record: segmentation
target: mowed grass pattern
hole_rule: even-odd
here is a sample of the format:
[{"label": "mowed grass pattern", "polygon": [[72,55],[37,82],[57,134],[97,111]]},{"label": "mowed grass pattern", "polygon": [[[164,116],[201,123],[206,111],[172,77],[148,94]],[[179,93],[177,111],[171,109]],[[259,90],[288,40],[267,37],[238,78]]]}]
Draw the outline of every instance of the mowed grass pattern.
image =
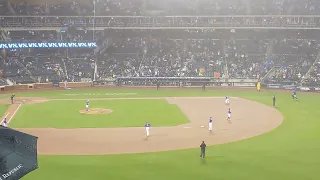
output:
[{"label": "mowed grass pattern", "polygon": [[[272,95],[277,95],[277,108],[284,115],[285,119],[280,127],[266,134],[242,141],[209,147],[207,149],[207,156],[206,160],[199,159],[199,148],[192,149],[154,153],[118,155],[90,156],[39,156],[40,168],[23,178],[23,180],[56,180],[60,179],[73,180],[85,180],[89,179],[102,180],[110,179],[111,180],[138,180],[142,179],[163,180],[192,180],[196,179],[207,180],[314,180],[320,180],[320,173],[317,171],[320,166],[320,133],[319,129],[320,125],[320,96],[315,94],[302,94],[298,92],[299,101],[295,101],[291,100],[290,93],[268,92],[222,91],[208,91],[204,92],[191,90],[189,91],[164,91],[154,92],[153,96],[236,96],[253,100],[269,105],[272,105]],[[139,93],[139,96],[144,96],[145,91],[131,90]],[[151,96],[152,93],[148,91],[146,96]]]},{"label": "mowed grass pattern", "polygon": [[154,126],[172,126],[189,122],[186,116],[181,111],[177,105],[169,104],[165,99],[161,99],[157,100],[90,100],[90,108],[104,108],[113,110],[113,112],[109,114],[82,114],[78,111],[85,108],[85,101],[81,100],[71,101],[63,100],[51,101],[39,104],[27,104],[22,106],[10,124],[11,127],[20,128],[43,128],[47,127],[54,128],[88,128],[121,127],[143,127],[146,121],[150,122]]}]

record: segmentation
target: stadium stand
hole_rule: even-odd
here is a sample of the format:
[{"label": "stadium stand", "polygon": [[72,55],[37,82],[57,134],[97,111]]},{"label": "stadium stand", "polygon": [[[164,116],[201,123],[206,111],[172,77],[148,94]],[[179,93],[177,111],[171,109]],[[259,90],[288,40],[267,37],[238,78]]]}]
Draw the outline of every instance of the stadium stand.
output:
[{"label": "stadium stand", "polygon": [[[319,30],[301,30],[306,27],[320,27],[320,21],[312,16],[318,14],[320,5],[319,1],[303,0],[243,0],[239,1],[229,0],[202,0],[196,1],[166,0],[162,1],[118,0],[99,0],[90,2],[80,1],[71,1],[39,4],[35,3],[15,2],[2,0],[0,4],[0,24],[4,29],[1,33],[1,43],[27,42],[97,42],[98,48],[36,48],[6,49],[2,50],[3,72],[4,76],[16,83],[59,81],[67,80],[77,82],[85,78],[94,79],[100,79],[117,76],[134,77],[162,76],[171,77],[202,76],[236,78],[248,78],[263,79],[267,82],[275,83],[282,82],[293,84],[319,81],[319,50],[320,42],[318,36]],[[259,26],[261,29],[247,28],[229,28],[235,27]],[[289,30],[267,28],[289,26]],[[310,15],[306,17],[291,17],[290,14],[299,15]],[[223,27],[218,29],[212,28],[206,28],[211,26]]]}]

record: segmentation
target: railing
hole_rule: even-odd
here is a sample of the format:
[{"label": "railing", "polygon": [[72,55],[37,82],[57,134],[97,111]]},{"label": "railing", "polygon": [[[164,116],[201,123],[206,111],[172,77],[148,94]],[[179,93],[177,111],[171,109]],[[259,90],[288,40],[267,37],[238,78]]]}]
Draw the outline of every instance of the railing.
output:
[{"label": "railing", "polygon": [[61,59],[63,63],[63,67],[65,74],[66,78],[70,78],[68,76],[68,72],[66,66],[64,58]]},{"label": "railing", "polygon": [[[225,87],[229,86],[246,87],[255,87],[258,80],[256,79],[233,79],[223,78],[201,77],[117,77],[115,82],[119,86],[123,85],[138,86],[154,86],[159,83],[162,86],[169,86],[190,87],[194,86],[192,87],[203,86],[205,89],[205,86],[212,87],[221,86],[225,86]],[[94,83],[96,84],[103,83],[103,81],[98,81]]]},{"label": "railing", "polygon": [[0,17],[0,24],[2,28],[11,30],[20,29],[41,29],[45,28],[50,29],[65,28],[71,25],[73,25],[79,28],[93,29],[98,30],[109,28],[110,29],[186,29],[184,28],[193,29],[269,29],[320,29],[320,16],[278,15],[265,15],[261,16],[243,15],[231,15],[227,16],[4,16]]},{"label": "railing", "polygon": [[320,57],[320,50],[319,50],[316,58],[315,59],[315,60],[311,66],[310,67],[306,74],[302,76],[301,82],[299,83],[303,84],[310,76],[310,73],[312,69],[315,65],[318,61],[319,63]]},{"label": "railing", "polygon": [[277,69],[281,68],[277,66],[273,66],[269,71],[261,80],[262,83],[264,83],[264,80],[268,78],[270,75],[272,73]]}]

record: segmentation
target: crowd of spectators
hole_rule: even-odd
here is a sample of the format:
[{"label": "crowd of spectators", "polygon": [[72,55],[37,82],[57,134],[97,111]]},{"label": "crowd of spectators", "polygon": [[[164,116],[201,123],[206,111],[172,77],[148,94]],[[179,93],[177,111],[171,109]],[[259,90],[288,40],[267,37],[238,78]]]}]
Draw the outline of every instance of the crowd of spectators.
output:
[{"label": "crowd of spectators", "polygon": [[[127,76],[202,76],[214,76],[214,72],[220,74],[219,77],[242,78],[262,78],[270,71],[273,66],[281,67],[270,79],[277,79],[291,81],[298,81],[310,68],[315,59],[319,49],[319,41],[311,39],[311,37],[302,37],[302,35],[296,36],[303,39],[288,39],[284,36],[274,39],[267,39],[273,33],[282,34],[278,32],[270,32],[270,34],[264,32],[246,31],[235,32],[206,30],[198,31],[148,31],[119,33],[119,36],[113,35],[114,39],[110,38],[108,39],[113,42],[110,46],[108,51],[99,59],[99,75],[104,77],[116,75]],[[271,53],[268,57],[268,48]],[[206,37],[211,37],[211,39],[205,38]],[[202,68],[203,73],[200,72]]]},{"label": "crowd of spectators", "polygon": [[39,15],[66,16],[89,15],[98,15],[107,16],[118,15],[137,16],[154,14],[161,15],[165,14],[166,15],[242,15],[246,14],[257,15],[276,15],[297,14],[310,15],[319,14],[320,6],[320,2],[315,0],[200,0],[196,1],[192,0],[164,0],[160,1],[154,0],[145,1],[141,0],[99,0],[89,1],[75,0],[51,2],[45,2],[42,4],[33,4],[22,1],[20,3],[3,0],[0,3],[0,15]]},{"label": "crowd of spectators", "polygon": [[[38,81],[43,82],[55,80],[63,81],[66,77],[69,81],[79,81],[83,78],[98,79],[117,76],[134,77],[156,76],[185,77],[194,77],[201,76],[237,78],[252,78],[256,79],[263,78],[272,82],[299,82],[315,62],[320,46],[320,40],[314,38],[318,31],[303,33],[296,31],[285,31],[231,30],[107,30],[101,31],[72,30],[66,32],[46,31],[13,31],[8,33],[13,41],[41,41],[59,39],[70,41],[84,41],[92,38],[103,39],[100,46],[99,50],[87,48],[56,48],[15,49],[7,50],[5,59],[4,72],[6,76],[11,78],[14,82],[27,81]],[[267,74],[275,66],[273,73]]]},{"label": "crowd of spectators", "polygon": [[[319,1],[305,0],[261,0],[257,1],[249,0],[204,0],[194,1],[170,0],[158,1],[98,0],[89,2],[74,1],[52,4],[46,3],[39,5],[24,3],[14,3],[7,1],[0,1],[0,24],[4,27],[52,27],[65,26],[60,30],[7,30],[0,33],[1,41],[8,42],[52,42],[56,41],[71,42],[79,42],[92,41],[97,42],[98,48],[94,49],[86,48],[61,48],[7,49],[1,53],[2,68],[4,75],[16,83],[29,82],[62,81],[66,79],[70,81],[80,81],[85,78],[94,79],[100,79],[117,76],[134,77],[157,76],[183,77],[192,76],[206,76],[215,77],[264,79],[275,83],[280,82],[297,83],[307,78],[310,82],[317,81],[319,69],[316,62],[320,47],[319,30],[314,30],[303,31],[299,30],[266,30],[204,29],[184,30],[170,29],[158,30],[154,29],[124,30],[121,27],[137,26],[142,24],[146,27],[160,27],[165,25],[178,24],[177,26],[196,27],[205,25],[226,26],[225,21],[234,25],[256,23],[241,17],[226,17],[213,19],[208,17],[199,17],[195,18],[185,17],[164,17],[156,16],[148,18],[142,16],[159,15],[245,15],[252,14],[256,15],[317,14],[320,6]],[[279,17],[275,18],[258,17],[260,25],[274,23],[299,23],[311,25],[319,22],[310,16],[308,20],[290,20]],[[108,17],[92,19],[84,16],[96,15],[117,16],[136,16],[135,18],[127,17]],[[116,26],[120,29],[92,30],[93,22],[97,27]],[[4,16],[38,16],[22,19]],[[82,15],[76,18],[68,17]]]},{"label": "crowd of spectators", "polygon": [[3,86],[8,85],[8,84],[5,79],[1,78],[0,79],[0,86]]},{"label": "crowd of spectators", "polygon": [[318,61],[316,61],[311,68],[309,73],[311,74],[303,80],[303,84],[312,86],[315,85],[320,86],[320,60]]},{"label": "crowd of spectators", "polygon": [[308,71],[315,61],[317,57],[318,51],[319,51],[320,41],[316,39],[310,39],[298,38],[294,38],[286,39],[281,39],[275,40],[274,48],[273,50],[274,54],[270,59],[272,60],[274,66],[278,66],[276,70],[272,77],[270,78],[273,82],[286,81],[289,83],[294,82],[300,82],[303,77]]}]

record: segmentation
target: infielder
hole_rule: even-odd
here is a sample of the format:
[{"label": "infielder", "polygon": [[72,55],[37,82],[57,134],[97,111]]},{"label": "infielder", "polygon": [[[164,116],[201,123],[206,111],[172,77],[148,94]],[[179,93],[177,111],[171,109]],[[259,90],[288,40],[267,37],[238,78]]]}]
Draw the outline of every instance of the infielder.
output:
[{"label": "infielder", "polygon": [[209,127],[208,125],[209,129],[210,133],[212,130],[212,117],[210,117],[209,122]]},{"label": "infielder", "polygon": [[6,118],[4,118],[3,122],[3,126],[6,127],[8,126],[8,124],[6,120]]},{"label": "infielder", "polygon": [[86,112],[88,112],[89,108],[89,102],[91,101],[87,100],[86,103]]},{"label": "infielder", "polygon": [[227,119],[229,122],[230,124],[231,122],[231,111],[229,107],[227,114]]},{"label": "infielder", "polygon": [[226,105],[229,105],[230,103],[229,97],[228,96],[224,97],[226,98],[225,101]]},{"label": "infielder", "polygon": [[148,138],[150,134],[150,126],[151,126],[147,121],[145,124],[146,134]]}]

